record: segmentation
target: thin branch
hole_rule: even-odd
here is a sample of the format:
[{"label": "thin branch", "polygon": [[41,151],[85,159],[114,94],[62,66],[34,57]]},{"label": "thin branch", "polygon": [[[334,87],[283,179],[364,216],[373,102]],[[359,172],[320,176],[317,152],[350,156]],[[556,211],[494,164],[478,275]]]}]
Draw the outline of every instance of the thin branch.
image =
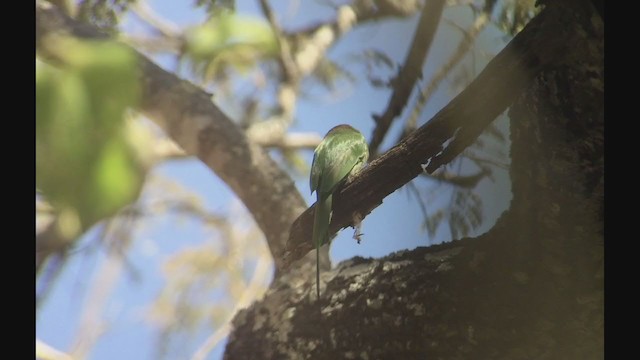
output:
[{"label": "thin branch", "polygon": [[416,83],[418,79],[422,77],[422,68],[436,33],[444,7],[445,0],[432,0],[425,4],[408,53],[403,65],[395,79],[391,81],[393,85],[394,89],[393,93],[385,110],[382,115],[373,115],[373,118],[376,123],[369,146],[370,155],[375,159],[379,147],[392,123],[393,119],[400,115],[406,105]]},{"label": "thin branch", "polygon": [[161,17],[150,7],[146,1],[140,0],[132,3],[130,8],[134,14],[161,35],[158,37],[138,36],[122,34],[121,37],[124,42],[144,51],[155,53],[162,52],[175,53],[179,53],[183,44],[181,30],[179,26]]},{"label": "thin branch", "polygon": [[463,31],[464,37],[459,43],[457,48],[447,61],[432,78],[426,86],[422,88],[416,104],[413,108],[411,113],[399,138],[398,141],[406,136],[417,127],[417,121],[419,116],[422,112],[424,107],[428,102],[441,83],[453,69],[464,57],[471,48],[476,38],[479,34],[488,24],[493,7],[492,6],[484,9],[482,13],[477,17],[469,31]]},{"label": "thin branch", "polygon": [[39,278],[36,284],[37,288],[36,293],[36,310],[42,307],[42,305],[53,288],[53,285],[58,278],[66,262],[67,254],[61,251],[59,252],[55,252],[50,255],[46,266],[39,275]]},{"label": "thin branch", "polygon": [[480,157],[466,152],[462,155],[466,158],[470,159],[480,167],[482,167],[486,164],[494,166],[508,171],[510,165],[489,159]]},{"label": "thin branch", "polygon": [[487,177],[490,173],[488,169],[483,168],[478,172],[471,175],[462,175],[454,174],[447,172],[440,173],[436,174],[432,174],[422,173],[421,175],[430,179],[446,183],[457,187],[468,188],[474,188],[483,178]]},{"label": "thin branch", "polygon": [[424,218],[427,219],[428,217],[428,213],[425,205],[422,199],[422,197],[417,187],[413,182],[409,182],[407,185],[409,189],[414,195],[417,201],[422,213]]},{"label": "thin branch", "polygon": [[229,317],[227,321],[204,341],[202,345],[197,349],[191,359],[194,360],[202,360],[207,358],[207,356],[219,342],[227,336],[232,329],[231,322],[238,311],[250,305],[253,300],[257,298],[261,285],[266,282],[267,274],[269,274],[269,267],[271,262],[263,256],[260,256],[253,273],[251,280],[242,293],[241,297],[236,302],[234,309],[229,313]]},{"label": "thin branch", "polygon": [[276,38],[280,52],[279,61],[284,77],[284,82],[297,82],[298,77],[297,72],[298,74],[297,68],[291,56],[291,51],[288,40],[284,36],[281,28],[271,8],[266,0],[260,0],[261,10],[268,21]]},{"label": "thin branch", "polygon": [[361,22],[368,21],[376,21],[382,18],[393,17],[406,17],[415,14],[425,2],[421,0],[378,0],[374,2],[367,0],[354,1],[357,4],[359,17]]},{"label": "thin branch", "polygon": [[317,26],[291,32],[283,31],[266,0],[260,0],[262,10],[271,25],[280,46],[280,55],[278,60],[282,69],[283,79],[277,89],[277,111],[271,116],[263,121],[256,122],[247,129],[246,133],[249,138],[258,143],[274,143],[281,142],[280,138],[284,137],[294,118],[300,83],[306,76],[310,76],[316,70],[328,51],[342,35],[351,30],[359,22],[402,16],[406,17],[416,12],[418,8],[419,1],[379,1],[374,7],[369,1],[356,1],[350,4],[337,6],[335,19]]},{"label": "thin branch", "polygon": [[36,275],[39,275],[48,258],[52,255],[57,254],[64,255],[70,245],[67,240],[63,238],[58,230],[58,226],[57,222],[58,218],[57,215],[43,230],[36,234],[36,253],[35,251],[36,261],[35,265],[36,269]]},{"label": "thin branch", "polygon": [[180,27],[158,15],[149,5],[145,0],[138,0],[131,3],[130,8],[135,15],[152,27],[158,32],[165,37],[174,39],[180,37]]},{"label": "thin branch", "polygon": [[277,92],[277,101],[278,109],[275,115],[265,121],[254,124],[246,131],[249,138],[255,139],[259,138],[265,142],[265,138],[274,138],[278,139],[283,137],[293,120],[299,85],[301,79],[300,72],[293,58],[289,41],[283,32],[277,20],[275,15],[266,0],[260,0],[261,9],[264,15],[267,19],[271,27],[278,44],[280,55],[278,59],[283,76],[282,80],[279,84]]},{"label": "thin branch", "polygon": [[[124,264],[123,249],[119,247],[113,247],[107,254],[103,264],[96,273],[95,278],[92,282],[92,288],[86,301],[79,322],[78,329],[70,352],[74,358],[86,358],[99,338],[106,332],[107,328],[102,317],[102,313],[106,305],[111,293],[114,289],[121,274]],[[112,243],[116,242],[120,243],[120,235],[123,225],[118,220],[114,219],[109,221],[106,226],[110,230],[105,232],[104,242],[109,238],[113,239]],[[128,240],[124,242],[128,245]]]},{"label": "thin branch", "polygon": [[[277,100],[279,109],[271,118],[255,123],[247,129],[247,137],[262,143],[274,141],[268,139],[277,139],[283,137],[293,120],[299,85],[301,80],[312,73],[320,63],[329,48],[339,39],[341,35],[350,30],[356,23],[356,13],[353,7],[349,5],[345,5],[338,8],[335,21],[317,27],[303,36],[299,33],[284,34],[277,23],[273,14],[265,1],[261,0],[261,4],[264,3],[263,9],[272,26],[279,36],[279,43],[287,45],[287,49],[281,48],[280,62],[285,76],[278,89]],[[295,40],[295,53],[288,49],[287,39]]]}]

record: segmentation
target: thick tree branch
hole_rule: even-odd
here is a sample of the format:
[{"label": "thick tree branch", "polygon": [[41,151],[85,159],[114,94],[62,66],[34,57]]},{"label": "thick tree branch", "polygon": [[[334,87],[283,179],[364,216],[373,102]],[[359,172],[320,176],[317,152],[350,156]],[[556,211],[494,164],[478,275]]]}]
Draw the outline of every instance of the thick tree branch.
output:
[{"label": "thick tree branch", "polygon": [[[382,203],[383,199],[424,171],[431,173],[442,165],[449,162],[475,140],[488,125],[514,101],[520,93],[528,87],[537,74],[547,67],[572,60],[565,49],[568,44],[579,44],[581,40],[573,28],[556,26],[547,24],[567,14],[554,14],[560,7],[551,7],[542,11],[495,57],[469,86],[441,110],[429,121],[387,152],[371,163],[334,195],[334,211],[330,231],[335,232],[352,224],[353,213],[365,216]],[[314,206],[304,212],[292,225],[286,252],[285,267],[301,257],[313,248],[307,236],[311,231],[313,219]],[[572,52],[573,60],[579,52]],[[570,14],[573,19],[580,14]]]},{"label": "thick tree branch", "polygon": [[305,149],[314,150],[319,144],[322,140],[322,136],[316,133],[287,133],[285,136],[279,139],[270,139],[274,141],[269,141],[258,144],[267,148],[272,148],[286,150]]},{"label": "thick tree branch", "polygon": [[[277,267],[280,269],[290,224],[307,207],[291,179],[266,153],[261,147],[249,141],[245,135],[211,100],[211,96],[189,82],[180,79],[174,75],[165,71],[139,53],[140,81],[143,88],[143,100],[139,110],[155,122],[188,153],[197,156],[227,184],[243,202],[249,210],[266,237]],[[69,36],[81,39],[99,40],[109,38],[93,27],[74,21],[46,2],[37,2],[36,7],[36,48],[40,56],[56,62],[55,49],[51,49],[50,36]]]},{"label": "thick tree branch", "polygon": [[402,111],[406,105],[416,82],[422,77],[422,68],[436,33],[444,7],[445,0],[433,0],[427,2],[424,7],[407,56],[402,67],[399,71],[398,75],[392,80],[394,90],[386,109],[382,115],[373,115],[376,125],[369,146],[369,150],[373,158],[377,156],[378,149],[384,138],[394,118],[401,115]]}]

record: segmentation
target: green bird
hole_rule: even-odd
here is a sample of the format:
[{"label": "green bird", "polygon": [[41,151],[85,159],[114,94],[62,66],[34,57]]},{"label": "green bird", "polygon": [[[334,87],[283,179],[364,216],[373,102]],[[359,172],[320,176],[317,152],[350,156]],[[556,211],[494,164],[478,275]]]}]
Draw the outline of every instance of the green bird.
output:
[{"label": "green bird", "polygon": [[339,125],[329,130],[315,150],[310,177],[310,183],[311,195],[315,191],[317,196],[312,239],[316,247],[316,278],[318,299],[320,294],[319,285],[319,247],[329,241],[329,226],[332,214],[332,195],[339,185],[349,177],[357,173],[365,164],[369,155],[368,146],[363,135],[356,129],[348,125]]}]

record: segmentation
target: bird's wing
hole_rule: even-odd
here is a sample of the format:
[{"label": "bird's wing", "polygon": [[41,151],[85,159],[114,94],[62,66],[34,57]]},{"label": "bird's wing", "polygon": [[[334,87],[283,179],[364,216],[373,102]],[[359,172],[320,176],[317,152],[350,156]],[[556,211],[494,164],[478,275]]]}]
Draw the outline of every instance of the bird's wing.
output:
[{"label": "bird's wing", "polygon": [[324,194],[331,194],[335,189],[349,174],[355,166],[363,162],[362,156],[362,144],[366,147],[366,143],[354,142],[354,139],[341,136],[333,139],[330,150],[333,152],[332,156],[327,156],[323,168],[324,168],[317,185],[317,190]]}]

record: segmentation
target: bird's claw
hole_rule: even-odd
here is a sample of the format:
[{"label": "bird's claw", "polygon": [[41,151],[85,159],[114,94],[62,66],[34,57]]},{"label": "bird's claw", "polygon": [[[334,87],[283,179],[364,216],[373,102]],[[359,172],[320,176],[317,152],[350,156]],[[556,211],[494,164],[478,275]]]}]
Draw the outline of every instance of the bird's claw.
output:
[{"label": "bird's claw", "polygon": [[359,245],[362,239],[361,238],[364,234],[360,232],[359,226],[354,232],[353,239],[357,241],[357,242]]},{"label": "bird's claw", "polygon": [[352,215],[353,227],[355,229],[353,237],[353,239],[357,241],[359,245],[361,241],[361,236],[365,235],[364,234],[360,232],[362,219],[363,218],[361,214],[356,212]]}]

